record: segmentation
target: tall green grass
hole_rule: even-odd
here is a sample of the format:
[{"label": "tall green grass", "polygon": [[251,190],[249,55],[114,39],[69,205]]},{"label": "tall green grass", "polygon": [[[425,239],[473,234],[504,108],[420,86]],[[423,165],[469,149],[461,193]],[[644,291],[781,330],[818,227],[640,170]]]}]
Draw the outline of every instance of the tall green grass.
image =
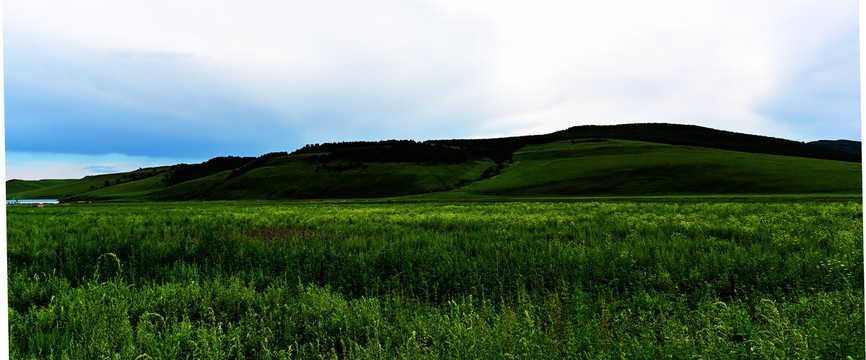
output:
[{"label": "tall green grass", "polygon": [[177,203],[90,206],[8,207],[9,304],[12,358],[213,358],[653,358],[863,358],[864,348],[862,206],[858,203],[502,203],[312,204]]}]

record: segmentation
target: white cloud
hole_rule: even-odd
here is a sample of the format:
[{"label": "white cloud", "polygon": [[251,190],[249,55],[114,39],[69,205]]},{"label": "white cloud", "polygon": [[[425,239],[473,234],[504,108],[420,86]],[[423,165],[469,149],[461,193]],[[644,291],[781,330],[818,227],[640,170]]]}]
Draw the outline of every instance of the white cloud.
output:
[{"label": "white cloud", "polygon": [[[778,0],[754,2],[745,0],[576,2],[563,0],[515,1],[286,1],[87,1],[54,3],[17,0],[3,3],[8,41],[16,51],[35,47],[44,59],[8,71],[22,81],[51,82],[52,87],[158,116],[167,114],[195,125],[214,121],[208,111],[220,111],[218,102],[234,102],[275,114],[267,119],[243,119],[235,124],[208,124],[221,132],[250,127],[293,133],[309,142],[386,138],[424,138],[510,135],[552,131],[575,125],[644,122],[690,123],[729,130],[798,138],[809,136],[793,121],[763,111],[767,104],[783,103],[791,86],[813,86],[850,89],[850,66],[835,66],[850,61],[850,43],[838,44],[857,30],[856,1]],[[837,70],[803,85],[802,78],[818,67]],[[820,113],[848,114],[829,107],[852,104],[816,101]],[[809,89],[797,93],[799,98],[817,96]]]},{"label": "white cloud", "polygon": [[182,163],[195,163],[203,161],[178,158],[160,158],[140,156],[131,156],[120,154],[87,155],[55,153],[31,153],[12,151],[6,151],[5,155],[6,165],[6,180],[15,179],[27,180],[48,179],[78,179],[90,175],[95,175],[108,172],[122,172],[131,171],[142,168],[172,165]]},{"label": "white cloud", "polygon": [[775,98],[787,79],[815,60],[815,55],[827,39],[850,31],[857,24],[844,13],[844,2],[828,5],[822,2],[786,2],[689,1],[643,2],[616,1],[566,6],[513,5],[495,8],[504,13],[490,16],[504,36],[495,53],[489,91],[502,113],[486,122],[484,130],[501,129],[501,135],[543,130],[550,131],[576,124],[601,124],[631,122],[663,122],[690,123],[737,131],[796,137],[803,136],[788,129],[785,119],[773,119],[758,113],[758,106]]}]

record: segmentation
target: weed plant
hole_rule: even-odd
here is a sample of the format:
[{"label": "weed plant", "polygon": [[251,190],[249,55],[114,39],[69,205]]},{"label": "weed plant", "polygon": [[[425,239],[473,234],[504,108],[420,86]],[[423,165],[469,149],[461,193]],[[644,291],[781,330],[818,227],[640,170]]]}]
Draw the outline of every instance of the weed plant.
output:
[{"label": "weed plant", "polygon": [[9,309],[12,359],[306,359],[337,358],[617,359],[700,358],[711,359],[864,358],[862,206],[855,202],[725,203],[519,203],[276,204],[222,203],[172,203],[8,208]]}]

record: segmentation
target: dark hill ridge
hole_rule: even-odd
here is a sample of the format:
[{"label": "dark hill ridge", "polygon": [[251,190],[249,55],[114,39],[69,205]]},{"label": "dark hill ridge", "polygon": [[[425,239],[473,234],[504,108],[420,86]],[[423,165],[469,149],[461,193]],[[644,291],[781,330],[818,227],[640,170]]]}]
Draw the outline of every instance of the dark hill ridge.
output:
[{"label": "dark hill ridge", "polygon": [[860,156],[812,144],[762,136],[743,134],[688,125],[660,124],[630,124],[605,126],[578,126],[548,134],[485,139],[460,139],[423,141],[395,140],[310,144],[291,153],[277,152],[255,157],[218,157],[199,164],[187,164],[72,180],[45,182],[7,182],[9,198],[53,198],[96,201],[341,198],[375,198],[427,194],[432,197],[455,198],[527,196],[536,197],[620,195],[791,194],[817,193],[860,194]]},{"label": "dark hill ridge", "polygon": [[498,163],[506,162],[516,150],[524,146],[566,140],[605,138],[654,142],[675,145],[685,145],[747,152],[857,162],[861,162],[860,157],[846,152],[806,143],[771,137],[738,133],[691,125],[650,123],[600,126],[596,125],[578,126],[548,134],[481,139],[430,140],[420,143],[409,140],[390,140],[375,142],[352,142],[309,144],[291,154],[326,154],[322,160],[368,161],[436,163],[455,163],[478,157],[487,157]]},{"label": "dark hill ridge", "polygon": [[596,137],[603,134],[610,138],[655,142],[669,144],[695,146],[745,152],[802,157],[833,160],[860,162],[860,157],[836,150],[824,148],[801,142],[764,136],[752,135],[713,129],[692,125],[660,124],[629,124],[627,125],[601,126],[581,126],[569,128],[561,133],[577,137]]},{"label": "dark hill ridge", "polygon": [[18,193],[33,190],[37,190],[42,188],[64,184],[76,180],[66,179],[55,180],[49,179],[29,181],[25,180],[12,179],[6,182],[6,193]]},{"label": "dark hill ridge", "polygon": [[818,141],[808,142],[811,144],[823,147],[845,152],[854,154],[861,155],[862,151],[862,145],[860,141],[842,140],[820,140]]},{"label": "dark hill ridge", "polygon": [[846,152],[806,143],[771,137],[738,133],[691,125],[667,124],[626,124],[605,126],[593,125],[577,126],[545,135],[509,137],[509,138],[435,141],[441,144],[448,144],[480,149],[500,158],[509,154],[526,145],[547,143],[555,141],[575,139],[610,138],[702,147],[756,153],[858,162],[862,161],[860,157]]}]

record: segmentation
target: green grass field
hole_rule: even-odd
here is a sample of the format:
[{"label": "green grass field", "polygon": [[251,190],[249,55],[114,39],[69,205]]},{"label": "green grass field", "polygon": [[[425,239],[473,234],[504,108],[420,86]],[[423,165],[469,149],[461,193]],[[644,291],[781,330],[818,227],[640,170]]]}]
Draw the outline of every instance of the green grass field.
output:
[{"label": "green grass field", "polygon": [[[111,204],[7,208],[11,357],[17,359],[284,359],[395,359],[560,359],[737,359],[864,358],[863,242],[862,207],[859,201],[678,201],[670,197],[663,202],[523,202],[313,203],[237,202]],[[545,156],[529,149],[498,177],[522,171],[520,166],[541,166]],[[501,180],[494,188],[506,190],[508,183]]]}]

